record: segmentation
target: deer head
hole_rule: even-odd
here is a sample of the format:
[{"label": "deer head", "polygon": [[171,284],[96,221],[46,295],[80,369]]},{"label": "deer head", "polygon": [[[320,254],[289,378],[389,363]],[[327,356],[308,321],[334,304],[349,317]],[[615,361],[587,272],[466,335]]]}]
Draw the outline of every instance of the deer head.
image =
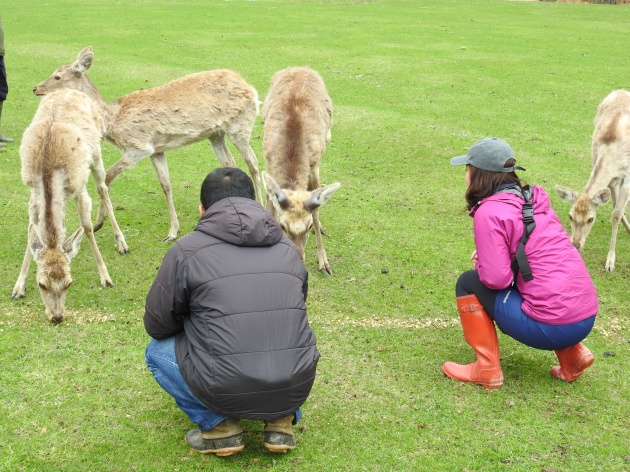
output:
[{"label": "deer head", "polygon": [[64,89],[73,89],[88,93],[92,92],[93,87],[85,74],[91,67],[94,56],[92,47],[88,46],[79,53],[75,62],[69,65],[63,65],[56,69],[50,77],[33,88],[33,92],[38,96],[42,96],[55,90]]},{"label": "deer head", "polygon": [[595,193],[593,197],[589,197],[587,193],[580,194],[569,188],[556,185],[555,190],[559,197],[564,201],[573,204],[569,212],[569,217],[572,231],[571,242],[578,250],[582,249],[595,221],[596,215],[596,210],[598,206],[606,203],[610,197],[610,189],[606,188]]},{"label": "deer head", "polygon": [[304,262],[305,259],[305,249],[310,231],[313,227],[313,212],[321,206],[325,204],[340,186],[338,182],[320,187],[311,191],[282,189],[267,172],[263,171],[262,173],[266,188],[267,196],[267,208],[280,224],[284,233],[296,246]]},{"label": "deer head", "polygon": [[72,282],[70,271],[70,260],[78,253],[83,232],[82,226],[59,247],[48,247],[43,241],[35,224],[30,224],[29,229],[29,246],[37,265],[36,279],[41,297],[46,309],[46,315],[50,321],[56,324],[61,322],[64,318],[66,293]]}]

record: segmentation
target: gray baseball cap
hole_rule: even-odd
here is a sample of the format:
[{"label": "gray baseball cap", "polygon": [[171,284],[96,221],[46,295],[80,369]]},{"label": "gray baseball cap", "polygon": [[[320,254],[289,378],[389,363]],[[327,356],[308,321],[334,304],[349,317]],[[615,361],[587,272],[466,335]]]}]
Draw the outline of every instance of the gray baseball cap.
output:
[{"label": "gray baseball cap", "polygon": [[512,159],[516,160],[514,153],[510,146],[503,140],[494,137],[480,140],[473,144],[466,155],[456,156],[451,159],[451,165],[457,166],[467,164],[486,171],[508,173],[517,170],[525,171],[526,169],[522,167],[514,165],[513,167],[504,167],[507,160]]}]

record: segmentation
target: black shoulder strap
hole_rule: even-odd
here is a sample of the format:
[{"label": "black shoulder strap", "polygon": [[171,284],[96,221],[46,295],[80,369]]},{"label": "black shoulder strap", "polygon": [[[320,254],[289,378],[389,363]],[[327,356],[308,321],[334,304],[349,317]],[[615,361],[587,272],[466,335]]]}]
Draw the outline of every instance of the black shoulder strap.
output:
[{"label": "black shoulder strap", "polygon": [[534,214],[533,205],[531,201],[532,190],[528,187],[521,190],[521,194],[525,201],[522,207],[523,220],[524,226],[524,231],[517,248],[515,257],[512,261],[511,266],[514,273],[514,281],[516,281],[516,277],[520,269],[523,280],[528,281],[533,279],[533,277],[530,266],[525,253],[525,245],[529,237],[537,225],[534,220]]}]

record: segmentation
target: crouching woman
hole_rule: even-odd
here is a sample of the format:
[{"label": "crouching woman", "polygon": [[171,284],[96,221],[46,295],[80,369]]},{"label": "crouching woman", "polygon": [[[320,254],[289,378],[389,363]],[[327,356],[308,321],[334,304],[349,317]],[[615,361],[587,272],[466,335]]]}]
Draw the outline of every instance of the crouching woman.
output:
[{"label": "crouching woman", "polygon": [[[569,383],[576,379],[594,362],[594,356],[581,342],[592,329],[598,309],[598,302],[595,288],[583,260],[551,207],[548,194],[539,186],[525,187],[515,172],[524,168],[517,166],[514,154],[508,143],[496,138],[486,138],[474,144],[466,155],[453,157],[451,165],[466,165],[465,181],[468,186],[465,196],[470,214],[473,218],[475,247],[471,258],[476,268],[462,274],[456,284],[456,298],[465,340],[476,352],[477,360],[466,366],[447,361],[441,368],[447,377],[463,382],[473,382],[489,389],[501,388],[503,380],[495,323],[503,333],[530,347],[555,351],[560,365],[551,368],[552,375]],[[522,238],[528,229],[529,237]],[[532,203],[524,207],[527,200]]]}]

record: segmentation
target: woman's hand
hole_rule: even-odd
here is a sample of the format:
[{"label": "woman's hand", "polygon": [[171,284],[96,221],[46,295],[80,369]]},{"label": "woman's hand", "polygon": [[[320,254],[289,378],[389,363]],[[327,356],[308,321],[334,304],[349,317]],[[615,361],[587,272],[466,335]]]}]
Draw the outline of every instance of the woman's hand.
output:
[{"label": "woman's hand", "polygon": [[472,253],[471,258],[471,262],[472,260],[473,264],[476,264],[478,260],[477,252],[476,248]]}]

